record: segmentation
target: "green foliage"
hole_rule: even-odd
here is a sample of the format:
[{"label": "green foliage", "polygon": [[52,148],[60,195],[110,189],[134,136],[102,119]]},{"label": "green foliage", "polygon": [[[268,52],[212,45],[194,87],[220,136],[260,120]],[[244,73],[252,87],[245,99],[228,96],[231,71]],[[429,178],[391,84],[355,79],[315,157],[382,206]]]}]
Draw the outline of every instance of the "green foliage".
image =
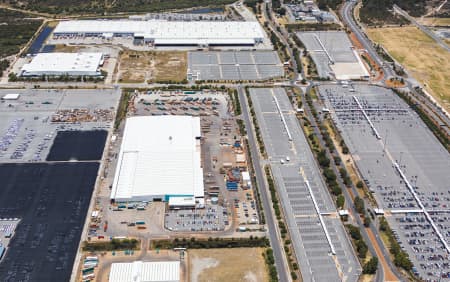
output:
[{"label": "green foliage", "polygon": [[328,8],[332,8],[330,9],[336,10],[338,7],[342,2],[342,0],[318,0],[317,2],[318,8],[322,10],[326,10]]},{"label": "green foliage", "polygon": [[82,247],[83,251],[93,252],[98,251],[103,251],[124,250],[134,250],[138,249],[139,241],[135,239],[125,239],[121,240],[117,239],[112,239],[111,241],[103,242],[97,242],[93,243],[89,242],[84,242]]},{"label": "green foliage", "polygon": [[[360,10],[360,18],[364,23],[374,25],[387,23],[390,24],[402,24],[407,22],[405,19],[398,16],[394,16],[394,15],[391,11],[394,3],[399,3],[405,0],[363,0],[362,3],[363,4]],[[413,0],[411,1],[417,1]]]},{"label": "green foliage", "polygon": [[345,197],[343,195],[339,195],[336,199],[336,205],[340,208],[342,209],[344,207],[345,201]]},{"label": "green foliage", "polygon": [[277,271],[275,265],[274,266],[275,260],[273,254],[273,250],[270,248],[268,248],[265,253],[264,255],[266,263],[269,267],[269,270],[270,282],[274,282],[278,281],[278,276]]},{"label": "green foliage", "polygon": [[361,189],[365,186],[363,186],[363,182],[360,180],[359,180],[356,185],[357,188]]},{"label": "green foliage", "polygon": [[3,74],[3,70],[4,72],[10,65],[9,61],[7,60],[1,60],[0,63],[0,76],[1,78]]},{"label": "green foliage", "polygon": [[370,217],[366,214],[364,218],[364,225],[365,227],[369,227],[371,222],[371,221]]},{"label": "green foliage", "polygon": [[25,0],[25,1],[14,4],[18,9],[19,7],[42,12],[56,14],[103,14],[119,12],[155,12],[174,9],[186,9],[196,7],[218,7],[227,4],[233,3],[235,1],[229,0],[198,0],[194,1],[188,0],[169,0],[165,1],[157,0],[140,0],[118,1],[103,1],[75,0],[71,1],[67,0]]},{"label": "green foliage", "polygon": [[362,238],[359,228],[353,225],[348,224],[346,226],[349,231],[349,233],[352,239],[355,240],[361,240]]},{"label": "green foliage", "polygon": [[[41,24],[43,20],[37,19],[32,19],[27,15],[20,12],[8,10],[0,8],[0,58],[15,54],[19,52],[21,47],[26,44],[35,33]],[[5,69],[0,68],[0,72]]]},{"label": "green foliage", "polygon": [[354,205],[357,212],[361,214],[364,214],[365,209],[365,205],[363,200],[358,196],[357,195],[354,199]]},{"label": "green foliage", "polygon": [[252,247],[266,247],[270,245],[269,240],[264,237],[256,237],[244,238],[217,238],[201,239],[197,239],[193,237],[188,240],[185,238],[181,239],[177,239],[169,240],[171,239],[152,240],[151,249],[162,249],[185,248],[195,249],[212,248],[229,248]]},{"label": "green foliage", "polygon": [[363,274],[375,274],[378,266],[378,258],[376,257],[372,257],[365,265],[364,263],[363,270]]}]

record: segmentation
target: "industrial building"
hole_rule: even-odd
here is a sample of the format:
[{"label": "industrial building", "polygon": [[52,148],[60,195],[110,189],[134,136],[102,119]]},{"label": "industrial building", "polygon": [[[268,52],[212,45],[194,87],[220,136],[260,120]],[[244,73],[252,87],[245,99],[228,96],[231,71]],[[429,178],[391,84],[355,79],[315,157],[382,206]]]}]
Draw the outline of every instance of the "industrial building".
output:
[{"label": "industrial building", "polygon": [[194,197],[198,203],[203,203],[204,191],[200,146],[201,139],[200,118],[189,116],[140,116],[138,117],[131,117],[127,119],[112,188],[111,199],[117,202],[162,201],[168,201],[172,197],[180,197],[185,198]]},{"label": "industrial building", "polygon": [[33,57],[30,63],[24,65],[21,70],[19,75],[24,77],[51,76],[61,76],[65,75],[72,76],[101,76],[100,66],[103,64],[103,57],[102,53],[61,53],[57,52],[55,53],[40,53]]},{"label": "industrial building", "polygon": [[112,263],[109,278],[109,282],[180,282],[180,262],[178,261],[145,262],[139,261],[128,263]]},{"label": "industrial building", "polygon": [[121,37],[132,38],[137,41],[158,46],[199,46],[203,47],[212,46],[253,46],[263,41],[264,37],[264,32],[258,22],[228,21],[164,21],[158,20],[144,21],[122,20],[74,20],[72,21],[63,21],[58,24],[53,33],[53,37],[100,37],[110,39],[114,37]]}]

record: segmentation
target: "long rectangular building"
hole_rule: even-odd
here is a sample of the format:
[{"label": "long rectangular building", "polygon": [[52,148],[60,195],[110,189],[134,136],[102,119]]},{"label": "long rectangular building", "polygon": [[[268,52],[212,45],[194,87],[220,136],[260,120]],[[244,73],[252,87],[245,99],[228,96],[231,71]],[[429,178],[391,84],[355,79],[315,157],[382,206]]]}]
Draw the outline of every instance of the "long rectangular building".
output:
[{"label": "long rectangular building", "polygon": [[46,75],[47,76],[60,76],[64,75],[75,76],[97,76],[101,75],[100,66],[103,62],[103,57],[102,53],[63,53],[58,52],[54,53],[40,53],[33,57],[30,63],[24,65],[21,70],[20,75],[25,77]]},{"label": "long rectangular building", "polygon": [[265,34],[258,22],[228,21],[213,22],[211,21],[159,21],[155,20],[145,21],[121,20],[72,20],[60,22],[54,30],[53,35],[57,37],[62,36],[83,36],[106,37],[129,37],[151,43],[157,46],[253,46],[263,41]]},{"label": "long rectangular building", "polygon": [[188,116],[142,116],[138,117],[131,117],[127,119],[112,188],[111,199],[120,202],[155,201],[167,201],[172,197],[188,197],[203,198],[204,194],[203,177],[203,171],[201,165],[201,158],[200,145],[201,139],[200,118]]}]

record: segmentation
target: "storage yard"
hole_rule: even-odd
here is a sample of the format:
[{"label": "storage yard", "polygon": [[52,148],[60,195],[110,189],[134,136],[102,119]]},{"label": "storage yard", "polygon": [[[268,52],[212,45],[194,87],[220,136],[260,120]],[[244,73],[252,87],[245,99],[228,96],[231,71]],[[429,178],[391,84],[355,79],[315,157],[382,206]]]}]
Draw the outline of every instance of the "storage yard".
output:
[{"label": "storage yard", "polygon": [[320,175],[320,171],[298,121],[294,110],[284,89],[278,88],[255,88],[249,90],[267,152],[270,165],[281,201],[297,258],[301,271],[303,281],[358,281],[361,268],[346,234],[340,219],[337,215],[332,199]]},{"label": "storage yard", "polygon": [[[118,92],[113,90],[0,90],[0,97],[11,93],[20,94],[16,100],[2,100],[0,104],[0,160],[4,162],[38,162],[46,160],[52,144],[59,131],[107,130],[111,128],[116,107],[119,97]],[[56,146],[54,150],[66,150],[64,147],[60,148]],[[78,145],[78,152],[85,148]],[[70,135],[74,133],[65,133],[59,136]],[[104,142],[100,139],[96,144]],[[69,139],[62,142],[71,142]],[[88,149],[85,154],[90,154]],[[93,146],[89,149],[95,150]]]},{"label": "storage yard", "polygon": [[361,59],[355,50],[345,32],[337,31],[320,31],[318,32],[299,32],[296,34],[305,46],[312,58],[316,66],[319,78],[329,78],[333,77],[339,80],[360,79],[369,79],[369,74]]},{"label": "storage yard", "polygon": [[[183,234],[190,234],[194,231],[206,232],[205,236],[211,236],[212,232],[231,235],[238,231],[240,236],[261,235],[257,206],[250,179],[246,176],[247,166],[245,152],[240,140],[236,125],[230,110],[228,95],[217,90],[191,91],[171,91],[149,90],[134,94],[131,106],[132,118],[158,120],[200,120],[199,129],[202,137],[200,143],[202,177],[201,188],[195,195],[188,191],[189,185],[178,185],[176,191],[171,188],[161,194],[145,199],[139,196],[139,200],[115,200],[111,205],[110,198],[115,193],[114,174],[121,154],[119,150],[126,147],[126,122],[125,133],[114,135],[108,151],[108,160],[102,173],[105,178],[101,183],[95,207],[98,214],[91,221],[88,235],[93,241],[118,236],[131,236],[141,238],[149,238],[165,236],[179,236]],[[163,170],[170,170],[170,174],[175,174],[171,179],[185,183],[190,183],[188,169],[182,169],[182,159],[178,156],[177,160],[170,161],[171,167],[164,168],[162,161],[156,162],[159,167],[145,177],[155,176],[155,180],[137,181],[136,175],[124,178],[133,180],[136,185],[141,184],[140,191],[148,193],[165,188]],[[146,126],[150,134],[157,139],[158,134],[164,134],[174,130],[171,143],[181,145],[180,135],[189,127],[179,122],[178,126],[168,125],[162,130]],[[162,145],[168,137],[164,137],[157,145],[156,141],[146,142],[159,151],[165,151]],[[143,183],[161,183],[158,185],[145,185]],[[164,154],[167,160],[171,159],[170,154]],[[239,231],[252,231],[246,233]]]},{"label": "storage yard", "polygon": [[188,52],[188,66],[187,79],[190,81],[200,80],[213,81],[219,81],[240,80],[244,81],[267,80],[277,78],[284,76],[284,68],[276,52],[272,51],[224,51],[220,52]]},{"label": "storage yard", "polygon": [[449,251],[448,244],[450,240],[450,226],[448,222],[450,209],[450,176],[448,172],[450,165],[450,154],[438,141],[414,111],[407,106],[402,100],[391,91],[384,88],[355,84],[345,88],[338,85],[327,85],[319,86],[319,93],[332,113],[333,120],[337,125],[367,186],[374,194],[378,204],[387,213],[386,217],[402,246],[407,252],[415,267],[413,271],[423,280],[437,280],[442,276],[449,277],[450,267],[447,260]]}]

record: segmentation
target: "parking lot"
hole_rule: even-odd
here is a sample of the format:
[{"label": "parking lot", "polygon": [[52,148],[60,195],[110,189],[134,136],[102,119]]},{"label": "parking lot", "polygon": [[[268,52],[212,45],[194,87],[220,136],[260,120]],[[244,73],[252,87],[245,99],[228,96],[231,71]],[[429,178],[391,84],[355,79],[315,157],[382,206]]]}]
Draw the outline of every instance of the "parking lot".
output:
[{"label": "parking lot", "polygon": [[[361,268],[346,235],[344,228],[338,216],[330,195],[320,175],[320,171],[298,121],[294,110],[284,89],[278,88],[256,88],[250,90],[250,94],[267,153],[273,175],[286,218],[291,238],[304,281],[357,281]],[[322,214],[331,214],[326,217]]]},{"label": "parking lot", "polygon": [[[367,186],[374,194],[379,206],[393,214],[387,218],[401,244],[409,254],[418,275],[423,279],[437,280],[440,275],[447,275],[450,271],[448,258],[444,246],[437,233],[441,234],[446,242],[450,242],[448,218],[450,211],[450,176],[448,172],[450,167],[450,155],[421,120],[416,113],[391,91],[380,87],[359,85],[341,86],[332,84],[319,86],[319,93],[332,113],[332,117],[339,129]],[[423,211],[421,204],[436,227],[435,229]]]},{"label": "parking lot", "polygon": [[230,220],[227,209],[228,208],[217,205],[209,205],[205,209],[189,210],[170,210],[166,212],[165,219],[165,226],[168,230],[173,231],[190,231],[194,232],[203,231],[221,231],[225,230],[226,225],[229,225],[229,220]]},{"label": "parking lot", "polygon": [[284,76],[284,69],[276,51],[231,51],[213,52],[209,52],[188,52],[188,80],[216,80],[220,81],[231,80],[242,80],[246,81],[265,80]]}]

